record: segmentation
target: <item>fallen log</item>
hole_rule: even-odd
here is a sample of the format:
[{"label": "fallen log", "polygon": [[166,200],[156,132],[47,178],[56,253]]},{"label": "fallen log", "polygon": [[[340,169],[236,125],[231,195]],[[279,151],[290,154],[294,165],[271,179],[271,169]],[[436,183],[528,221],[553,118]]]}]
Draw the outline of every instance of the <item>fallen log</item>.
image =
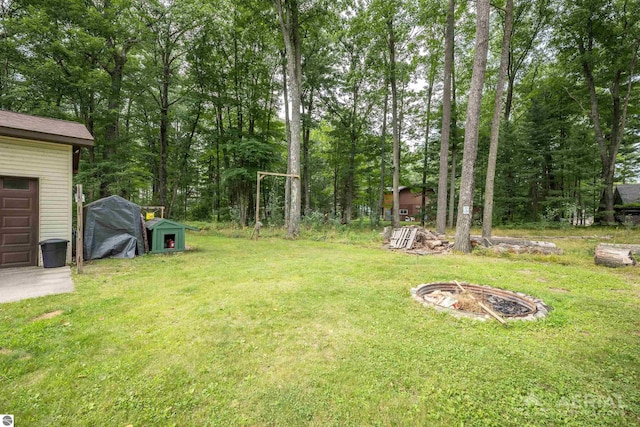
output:
[{"label": "fallen log", "polygon": [[635,260],[630,249],[617,248],[599,244],[595,250],[594,261],[596,265],[602,265],[615,268],[620,267],[632,266],[636,264]]},{"label": "fallen log", "polygon": [[556,244],[551,242],[537,241],[529,240],[521,238],[503,237],[493,237],[489,239],[484,238],[480,236],[472,236],[471,241],[484,246],[491,246],[501,244],[520,246],[532,247],[532,246],[548,248],[556,248]]},{"label": "fallen log", "polygon": [[472,244],[480,245],[492,251],[499,253],[509,252],[519,254],[525,253],[534,254],[544,254],[546,255],[559,254],[563,253],[562,249],[558,248],[555,244],[551,242],[527,240],[522,238],[502,237],[493,237],[489,239],[483,238],[480,236],[472,236],[471,238]]},{"label": "fallen log", "polygon": [[616,244],[602,243],[598,245],[598,246],[614,248],[621,249],[626,249],[630,250],[633,256],[637,256],[640,255],[640,244]]},{"label": "fallen log", "polygon": [[509,245],[502,243],[497,245],[485,248],[484,250],[493,252],[501,254],[505,253],[520,254],[534,254],[553,255],[557,255],[562,254],[562,250],[558,248],[539,246],[531,246]]}]

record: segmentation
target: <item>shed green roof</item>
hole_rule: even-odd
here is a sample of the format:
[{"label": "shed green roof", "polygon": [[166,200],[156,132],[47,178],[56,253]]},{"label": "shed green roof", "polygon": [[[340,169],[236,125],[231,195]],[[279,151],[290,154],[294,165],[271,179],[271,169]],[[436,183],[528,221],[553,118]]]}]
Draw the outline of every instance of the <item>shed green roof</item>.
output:
[{"label": "shed green roof", "polygon": [[179,223],[168,219],[160,218],[156,218],[145,222],[145,228],[152,230],[156,228],[170,227],[174,227],[183,228],[195,231],[199,231],[199,229],[188,225]]}]

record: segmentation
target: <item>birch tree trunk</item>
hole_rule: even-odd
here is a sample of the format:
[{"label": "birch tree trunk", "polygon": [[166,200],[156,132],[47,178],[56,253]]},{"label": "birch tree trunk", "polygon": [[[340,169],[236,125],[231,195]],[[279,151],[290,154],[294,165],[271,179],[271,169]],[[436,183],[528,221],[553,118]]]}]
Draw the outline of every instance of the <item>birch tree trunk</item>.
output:
[{"label": "birch tree trunk", "polygon": [[485,185],[485,193],[482,228],[482,237],[487,239],[491,238],[492,230],[492,222],[494,195],[494,186],[499,138],[500,124],[502,115],[503,101],[504,83],[509,60],[510,46],[510,39],[512,31],[513,21],[513,0],[507,0],[505,7],[505,20],[500,62],[492,122],[491,124],[490,143],[488,161]]},{"label": "birch tree trunk", "polygon": [[465,138],[459,200],[454,249],[461,252],[471,252],[470,233],[473,211],[474,176],[477,153],[477,148],[482,94],[486,70],[489,36],[489,25],[490,5],[489,0],[476,0],[476,35],[474,61],[466,118]]}]

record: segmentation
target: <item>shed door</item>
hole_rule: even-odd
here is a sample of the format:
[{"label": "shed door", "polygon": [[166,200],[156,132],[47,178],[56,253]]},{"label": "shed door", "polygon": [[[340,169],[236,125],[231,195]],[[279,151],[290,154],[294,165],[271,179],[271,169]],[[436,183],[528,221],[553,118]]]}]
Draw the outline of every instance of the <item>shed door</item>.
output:
[{"label": "shed door", "polygon": [[38,179],[9,177],[0,177],[0,268],[31,266],[36,266],[38,258]]}]

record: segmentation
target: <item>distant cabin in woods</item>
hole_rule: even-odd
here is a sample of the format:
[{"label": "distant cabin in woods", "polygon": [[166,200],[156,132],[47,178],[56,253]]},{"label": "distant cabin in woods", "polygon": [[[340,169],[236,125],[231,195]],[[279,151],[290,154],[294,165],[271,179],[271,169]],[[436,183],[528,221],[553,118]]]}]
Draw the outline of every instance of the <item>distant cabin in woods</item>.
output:
[{"label": "distant cabin in woods", "polygon": [[631,222],[635,224],[640,224],[640,184],[623,184],[616,186],[614,193],[614,204],[615,218],[617,222]]},{"label": "distant cabin in woods", "polygon": [[[412,188],[407,186],[400,186],[398,190],[399,192],[399,212],[401,221],[420,221],[421,205],[421,190]],[[385,193],[383,207],[384,210],[383,215],[384,219],[388,221],[392,220],[393,192],[392,190]],[[431,189],[427,189],[426,194],[426,206],[429,206],[432,197],[435,192]]]}]

